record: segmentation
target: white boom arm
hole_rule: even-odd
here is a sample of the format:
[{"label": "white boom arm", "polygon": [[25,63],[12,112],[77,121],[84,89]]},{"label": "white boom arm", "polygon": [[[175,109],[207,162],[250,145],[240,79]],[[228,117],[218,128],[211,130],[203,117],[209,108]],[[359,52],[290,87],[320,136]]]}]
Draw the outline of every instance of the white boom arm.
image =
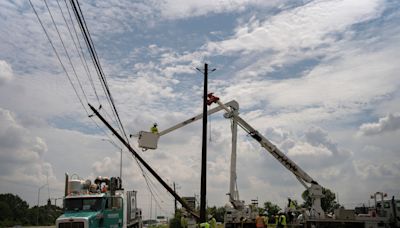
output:
[{"label": "white boom arm", "polygon": [[[300,182],[305,188],[309,190],[312,201],[311,216],[319,218],[324,218],[325,214],[321,207],[322,187],[305,172],[295,163],[290,159],[273,144],[250,125],[240,117],[239,117],[237,113],[233,112],[225,105],[221,101],[217,100],[216,103],[226,111],[225,118],[231,118],[244,130],[253,138],[260,143],[260,145],[266,149],[271,154],[286,168],[293,173]],[[305,183],[309,183],[311,185],[310,187]]]},{"label": "white boom arm", "polygon": [[[231,158],[230,175],[230,179],[229,200],[235,209],[239,209],[244,207],[244,202],[239,199],[239,194],[237,188],[236,160],[237,130],[237,124],[235,120],[232,120],[231,124],[232,138]],[[138,141],[139,147],[144,150],[151,149],[157,149],[158,141],[160,136],[167,134],[173,131],[185,126],[198,120],[202,119],[203,115],[199,113],[199,115],[193,117],[175,125],[160,132],[156,134],[149,132],[144,131],[140,131]],[[225,103],[223,107],[219,106],[211,109],[207,112],[207,115],[211,115],[222,110],[227,109],[233,113],[237,113],[239,108],[239,104],[233,100],[232,101]]]}]

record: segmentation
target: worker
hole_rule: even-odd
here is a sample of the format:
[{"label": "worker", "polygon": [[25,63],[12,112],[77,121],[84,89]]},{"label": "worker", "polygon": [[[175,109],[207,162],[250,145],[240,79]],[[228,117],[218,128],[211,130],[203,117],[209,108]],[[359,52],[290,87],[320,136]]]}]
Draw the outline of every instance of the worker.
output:
[{"label": "worker", "polygon": [[259,214],[256,218],[256,227],[259,228],[265,228],[265,224],[264,217],[263,218],[262,214]]},{"label": "worker", "polygon": [[288,204],[289,210],[293,211],[292,212],[296,210],[296,206],[294,202],[294,201],[289,198],[288,199]]},{"label": "worker", "polygon": [[268,227],[269,218],[267,213],[264,213],[263,215],[265,227]]},{"label": "worker", "polygon": [[282,211],[279,213],[278,223],[277,224],[277,228],[285,228],[287,227],[286,224],[287,226],[286,221],[286,217]]},{"label": "worker", "polygon": [[210,228],[216,228],[217,224],[216,226],[216,220],[212,214],[211,214],[208,216],[209,220]]},{"label": "worker", "polygon": [[183,228],[187,228],[188,227],[188,223],[185,213],[181,218],[181,227]]},{"label": "worker", "polygon": [[288,217],[288,221],[289,223],[293,222],[294,218],[294,212],[296,211],[296,207],[294,201],[289,198],[288,197],[287,213]]},{"label": "worker", "polygon": [[157,123],[154,123],[152,128],[151,126],[151,132],[154,134],[158,134],[158,132]]}]

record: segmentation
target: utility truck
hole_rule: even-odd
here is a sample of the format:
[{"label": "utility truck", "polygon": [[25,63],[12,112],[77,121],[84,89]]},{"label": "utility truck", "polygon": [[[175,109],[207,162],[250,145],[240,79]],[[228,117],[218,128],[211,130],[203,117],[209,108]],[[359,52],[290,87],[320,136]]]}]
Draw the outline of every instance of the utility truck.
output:
[{"label": "utility truck", "polygon": [[73,174],[70,179],[66,173],[64,205],[64,212],[56,221],[56,228],[85,228],[108,227],[112,228],[127,227],[142,228],[142,220],[141,209],[137,209],[136,196],[137,191],[124,191],[120,177],[113,177],[109,178],[100,176],[95,179],[93,183],[89,180],[84,180]]},{"label": "utility truck", "polygon": [[[312,204],[308,211],[303,211],[303,220],[297,224],[291,224],[297,227],[358,227],[362,228],[389,227],[399,227],[399,217],[397,212],[398,200],[391,203],[392,213],[388,216],[368,214],[367,216],[356,216],[353,210],[345,210],[342,208],[336,211],[334,217],[327,217],[321,206],[322,191],[322,187],[293,161],[259,132],[239,116],[239,104],[233,100],[224,104],[220,99],[212,94],[208,95],[207,105],[215,103],[219,105],[209,110],[207,114],[208,116],[224,109],[224,117],[231,120],[232,144],[231,153],[230,176],[230,186],[228,195],[231,206],[227,206],[224,218],[224,228],[245,227],[255,227],[255,219],[258,214],[256,205],[246,205],[245,202],[239,199],[239,193],[237,189],[236,158],[237,130],[238,125],[255,140],[279,162],[295,176],[298,180],[309,192],[312,199]],[[202,118],[202,113],[196,116],[186,120],[158,133],[153,133],[145,131],[140,131],[138,135],[138,142],[139,146],[142,150],[157,149],[159,138],[164,135],[198,120]]]},{"label": "utility truck", "polygon": [[[255,205],[246,205],[244,201],[240,200],[237,185],[236,162],[237,128],[238,125],[243,129],[254,139],[271,154],[285,167],[292,172],[304,187],[309,190],[313,203],[310,212],[312,218],[324,218],[325,214],[321,207],[322,187],[267,139],[263,136],[239,116],[239,103],[233,100],[224,104],[216,97],[211,92],[208,97],[207,105],[217,103],[219,106],[209,110],[206,115],[210,115],[219,111],[224,110],[225,112],[224,117],[231,120],[232,144],[231,153],[230,176],[230,186],[228,195],[231,206],[226,207],[226,213],[224,217],[224,223],[225,227],[250,227],[254,226],[256,217],[259,211]],[[173,126],[156,134],[144,131],[140,131],[138,135],[138,145],[144,150],[157,148],[159,138],[166,134],[189,124],[202,118],[202,114],[198,115]]]}]

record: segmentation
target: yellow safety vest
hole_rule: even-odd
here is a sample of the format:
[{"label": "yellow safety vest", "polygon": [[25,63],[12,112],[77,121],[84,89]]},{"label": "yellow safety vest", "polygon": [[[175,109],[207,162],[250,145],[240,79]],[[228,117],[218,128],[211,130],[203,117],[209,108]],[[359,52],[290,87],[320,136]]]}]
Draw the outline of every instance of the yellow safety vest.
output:
[{"label": "yellow safety vest", "polygon": [[209,221],[210,227],[211,228],[216,228],[216,220],[217,219],[213,218]]},{"label": "yellow safety vest", "polygon": [[153,126],[151,129],[151,132],[154,133],[158,133],[158,131],[157,127]]},{"label": "yellow safety vest", "polygon": [[200,228],[210,228],[210,227],[209,223],[205,222],[204,223],[200,223]]},{"label": "yellow safety vest", "polygon": [[296,210],[296,207],[294,203],[292,202],[294,201],[291,201],[289,207],[290,209],[295,210]]},{"label": "yellow safety vest", "polygon": [[184,228],[188,227],[188,223],[186,218],[185,217],[181,217],[181,226]]},{"label": "yellow safety vest", "polygon": [[285,215],[281,215],[279,218],[279,220],[278,224],[280,224],[286,226],[287,224],[286,223],[286,219]]}]

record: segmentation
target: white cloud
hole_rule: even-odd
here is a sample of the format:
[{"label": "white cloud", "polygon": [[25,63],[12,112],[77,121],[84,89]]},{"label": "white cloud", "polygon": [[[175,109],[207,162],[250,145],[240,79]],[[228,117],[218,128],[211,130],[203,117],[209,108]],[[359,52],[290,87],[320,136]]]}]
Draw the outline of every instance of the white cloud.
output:
[{"label": "white cloud", "polygon": [[381,118],[380,118],[378,122],[374,123],[365,123],[360,126],[359,131],[360,134],[368,136],[373,135],[381,134],[387,132],[391,132],[400,129],[400,113],[395,113],[393,114],[391,113],[386,116]]},{"label": "white cloud", "polygon": [[382,0],[358,1],[347,1],[343,0],[327,1],[314,1],[307,4],[279,14],[264,21],[260,21],[254,18],[249,23],[237,28],[236,34],[230,39],[219,42],[212,42],[208,44],[208,48],[220,53],[243,52],[247,52],[251,51],[256,52],[270,49],[284,52],[308,48],[314,49],[323,44],[330,43],[334,40],[335,33],[342,32],[350,26],[357,23],[375,18],[382,12],[381,6]]},{"label": "white cloud", "polygon": [[6,83],[11,80],[12,80],[13,76],[13,72],[11,67],[6,61],[2,60],[0,60],[0,86],[4,85]]},{"label": "white cloud", "polygon": [[47,151],[47,145],[42,138],[32,135],[30,131],[19,124],[14,116],[10,111],[0,108],[0,158],[1,166],[0,164],[1,173],[0,178],[3,181],[15,183],[25,183],[28,185],[42,185],[47,182],[47,177],[52,181],[56,181],[53,171],[53,166],[42,158]]},{"label": "white cloud", "polygon": [[365,180],[370,179],[396,178],[398,181],[400,178],[400,163],[399,161],[395,161],[384,164],[380,163],[361,161],[355,161],[354,163],[355,169],[357,173],[361,178]]},{"label": "white cloud", "polygon": [[289,1],[280,1],[274,0],[270,1],[254,0],[220,0],[216,1],[212,0],[197,1],[193,0],[188,1],[186,0],[164,0],[159,5],[159,9],[163,17],[171,19],[178,19],[199,16],[203,16],[209,13],[221,13],[238,11],[242,11],[251,6],[262,7],[279,7],[283,5]]}]

